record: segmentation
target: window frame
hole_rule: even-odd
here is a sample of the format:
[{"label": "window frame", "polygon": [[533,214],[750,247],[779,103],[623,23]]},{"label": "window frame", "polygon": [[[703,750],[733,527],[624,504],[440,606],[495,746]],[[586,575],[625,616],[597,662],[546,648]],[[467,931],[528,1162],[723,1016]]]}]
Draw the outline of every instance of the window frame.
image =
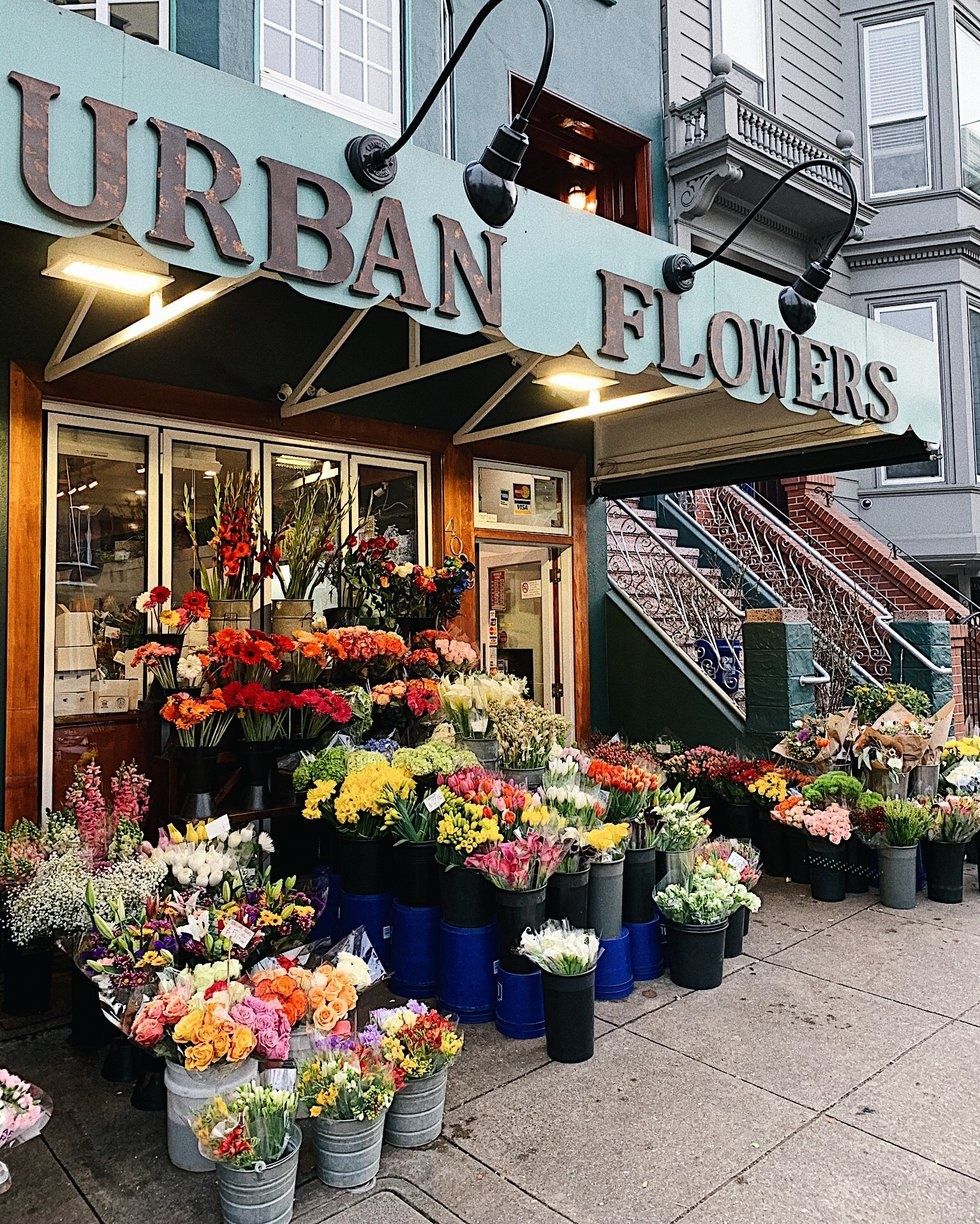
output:
[{"label": "window frame", "polygon": [[[974,461],[974,479],[980,484],[980,420],[976,419],[974,409],[974,381],[980,384],[980,362],[975,372],[971,357],[970,334],[970,315],[976,315],[980,320],[980,298],[976,298],[968,294],[966,298],[967,326],[966,336],[967,350],[967,362],[969,370],[970,410],[973,419]],[[976,390],[980,393],[980,385]]]},{"label": "window frame", "polygon": [[429,529],[431,518],[431,465],[429,460],[422,456],[415,457],[351,450],[349,454],[349,477],[353,494],[352,511],[354,524],[359,520],[360,466],[385,466],[396,470],[414,473],[418,476],[420,488],[416,513],[419,548],[418,565],[430,565],[433,543]]},{"label": "window frame", "polygon": [[[935,298],[926,298],[877,303],[870,306],[870,316],[873,321],[888,325],[888,315],[903,310],[929,308],[932,320],[933,343],[939,345],[940,333],[939,301]],[[939,472],[934,476],[909,476],[889,477],[886,464],[878,469],[879,484],[883,487],[934,485],[947,483],[945,456],[944,440],[938,462]]]},{"label": "window frame", "polygon": [[[972,187],[964,182],[962,150],[962,124],[959,113],[960,107],[960,83],[959,36],[961,31],[965,36],[970,37],[977,46],[978,53],[980,53],[980,32],[966,21],[963,14],[956,10],[954,18],[953,56],[955,73],[957,121],[956,157],[957,161],[957,180],[960,187],[974,195],[980,195],[980,186]],[[976,465],[980,468],[980,462]]]},{"label": "window frame", "polygon": [[[124,0],[130,3],[156,4],[158,13],[158,27],[159,35],[157,45],[164,50],[170,50],[170,0]],[[82,5],[60,6],[63,11],[81,13],[93,10],[95,22],[112,28],[110,20],[111,0],[88,0]],[[126,31],[116,31],[122,34]]]},{"label": "window frame", "polygon": [[[932,99],[930,93],[929,60],[929,42],[925,14],[920,13],[889,20],[865,23],[860,31],[862,39],[861,58],[863,77],[862,100],[866,156],[865,160],[868,196],[873,199],[893,199],[910,195],[916,195],[934,190],[932,146]],[[871,82],[870,53],[870,34],[874,30],[904,26],[917,26],[920,32],[920,44],[922,51],[922,87],[923,107],[921,111],[893,113],[884,119],[871,120],[870,93]],[[877,191],[874,182],[874,159],[871,136],[873,129],[919,118],[924,121],[926,173],[927,183],[914,187],[903,187],[890,191]]]},{"label": "window frame", "polygon": [[[256,53],[260,86],[376,131],[385,136],[400,135],[402,120],[402,23],[401,0],[391,0],[392,25],[391,41],[392,112],[388,113],[365,102],[358,102],[342,94],[335,88],[317,89],[279,71],[266,67],[264,53],[266,24],[287,34],[293,41],[296,36],[293,29],[288,30],[265,16],[266,0],[258,0],[256,7],[257,19],[257,42]],[[333,84],[338,80],[340,59],[339,34],[341,0],[323,0],[325,21],[324,78]],[[289,0],[293,14],[293,0]]]},{"label": "window frame", "polygon": [[[763,57],[765,76],[760,77],[757,72],[732,56],[733,64],[738,73],[759,84],[761,88],[761,100],[746,98],[748,102],[771,111],[775,103],[774,22],[774,16],[771,0],[756,0],[760,6],[763,25]],[[712,41],[715,52],[729,54],[725,46],[724,14],[725,0],[713,0],[712,25],[714,33]]]},{"label": "window frame", "polygon": [[[532,465],[505,460],[475,457],[473,461],[472,478],[473,485],[472,500],[473,523],[476,533],[501,533],[509,535],[555,537],[570,538],[573,532],[572,479],[570,469],[555,468],[544,465]],[[481,520],[480,498],[480,474],[481,470],[512,473],[525,473],[532,477],[557,477],[563,482],[563,525],[559,527],[547,527],[515,523],[485,522]]]}]

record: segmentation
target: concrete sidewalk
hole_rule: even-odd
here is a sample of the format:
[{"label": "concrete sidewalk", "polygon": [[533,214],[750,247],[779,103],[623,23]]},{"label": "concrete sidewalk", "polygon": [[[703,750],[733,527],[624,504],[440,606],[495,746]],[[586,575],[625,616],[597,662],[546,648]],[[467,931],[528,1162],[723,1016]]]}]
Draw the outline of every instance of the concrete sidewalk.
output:
[{"label": "concrete sidewalk", "polygon": [[[466,1052],[451,1075],[444,1136],[429,1150],[409,1153],[385,1148],[380,1179],[371,1193],[357,1197],[329,1191],[312,1176],[312,1152],[304,1147],[295,1217],[302,1224],[456,1224],[609,1224],[659,1224],[682,1219],[692,1224],[972,1224],[980,1221],[980,1109],[977,1104],[977,1070],[980,1065],[980,892],[971,866],[963,906],[940,906],[924,900],[909,914],[878,908],[873,893],[834,905],[811,902],[807,889],[763,878],[763,908],[752,920],[744,957],[731,962],[722,988],[704,993],[678,991],[666,978],[643,985],[626,1001],[598,1005],[596,1057],[580,1067],[549,1063],[543,1041],[507,1042],[490,1025],[466,1029]],[[9,1155],[14,1187],[0,1203],[5,1217],[40,1224],[193,1224],[220,1219],[213,1178],[179,1173],[167,1162],[163,1114],[137,1114],[128,1103],[129,1093],[100,1079],[101,1055],[80,1055],[67,1045],[64,1027],[52,1027],[34,1036],[5,1035],[0,1064],[43,1085],[55,1101],[55,1115],[41,1138]]]}]

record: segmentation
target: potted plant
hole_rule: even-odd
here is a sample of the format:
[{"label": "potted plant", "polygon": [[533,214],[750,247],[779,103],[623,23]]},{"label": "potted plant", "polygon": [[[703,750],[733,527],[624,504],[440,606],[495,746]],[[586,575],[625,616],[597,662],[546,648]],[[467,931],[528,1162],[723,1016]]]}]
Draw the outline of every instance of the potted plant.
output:
[{"label": "potted plant", "polygon": [[845,899],[845,880],[847,865],[846,843],[851,838],[852,826],[849,808],[839,803],[827,802],[822,808],[807,805],[803,813],[803,823],[808,843],[811,895],[816,901],[839,902]]},{"label": "potted plant", "polygon": [[463,1049],[463,1038],[454,1017],[444,1015],[414,999],[409,999],[403,1007],[372,1010],[369,1021],[382,1033],[382,1051],[390,1063],[404,1073],[404,1083],[396,1094],[385,1118],[384,1137],[393,1146],[403,1148],[422,1147],[436,1140],[441,1134],[449,1070]]},{"label": "potted plant", "polygon": [[440,869],[436,858],[437,834],[441,808],[445,800],[441,791],[437,789],[424,797],[416,793],[393,796],[386,817],[386,823],[394,842],[395,889],[396,897],[401,904],[412,907],[431,907],[439,905],[440,891]]},{"label": "potted plant", "polygon": [[884,802],[883,827],[878,846],[879,866],[879,900],[882,905],[898,909],[913,909],[916,903],[916,861],[918,846],[930,827],[929,809],[916,802],[903,799],[889,799]]},{"label": "potted plant", "polygon": [[[738,873],[738,882],[752,892],[761,877],[759,852],[751,843],[730,839],[719,839],[701,846],[696,853],[696,862],[706,862],[717,867],[725,865],[724,877],[727,881],[730,877],[729,869]],[[744,937],[747,932],[749,919],[749,909],[742,907],[731,913],[725,935],[725,959],[734,958],[742,954]]]},{"label": "potted plant", "polygon": [[477,766],[460,770],[448,777],[440,789],[444,799],[437,827],[437,860],[443,870],[440,883],[443,919],[449,926],[469,928],[486,927],[493,921],[495,905],[492,887],[484,874],[464,869],[463,865],[468,855],[488,849],[502,840],[501,819],[512,811],[504,797],[502,780]]},{"label": "potted plant", "polygon": [[667,956],[671,979],[676,985],[695,990],[715,988],[722,983],[724,968],[725,935],[730,916],[743,907],[751,913],[759,909],[760,899],[739,882],[739,873],[726,863],[699,861],[681,884],[672,883],[656,894],[655,901],[661,913],[667,941]]},{"label": "potted plant", "polygon": [[295,1123],[298,1099],[295,1093],[246,1082],[228,1096],[214,1096],[195,1118],[194,1127],[202,1156],[217,1167],[219,1197],[224,1224],[277,1224],[292,1217],[302,1134]]},{"label": "potted plant", "polygon": [[963,871],[967,845],[980,831],[980,798],[967,795],[950,795],[934,801],[931,813],[931,819],[923,849],[927,879],[927,894],[930,900],[945,903],[961,903],[963,899]]},{"label": "potted plant", "polygon": [[216,477],[212,485],[214,498],[207,543],[202,546],[198,539],[197,508],[193,493],[184,486],[184,523],[191,541],[195,575],[210,602],[209,628],[213,633],[223,628],[244,629],[250,624],[252,598],[263,578],[272,572],[267,559],[260,557],[261,494],[259,473],[230,473],[223,477]]},{"label": "potted plant", "polygon": [[465,868],[483,873],[494,887],[496,900],[498,957],[501,969],[518,974],[533,972],[534,966],[515,950],[525,929],[541,927],[545,920],[547,881],[557,869],[564,852],[561,842],[552,835],[533,829],[466,858]]},{"label": "potted plant", "polygon": [[544,771],[553,748],[564,746],[569,734],[569,723],[562,715],[551,713],[535,703],[524,698],[516,698],[504,704],[495,699],[489,702],[489,711],[500,747],[500,762],[502,770],[517,783],[532,791],[541,785]]},{"label": "potted plant", "polygon": [[588,766],[587,775],[590,781],[602,787],[607,802],[605,819],[614,824],[627,823],[630,829],[629,842],[626,849],[624,868],[623,920],[628,924],[640,924],[654,920],[654,913],[652,896],[656,882],[656,848],[655,839],[656,815],[655,800],[660,780],[659,776],[635,765],[625,767],[594,759]]},{"label": "potted plant", "polygon": [[491,717],[490,705],[501,708],[522,696],[526,685],[522,679],[508,676],[492,677],[482,673],[471,673],[466,675],[442,676],[438,682],[443,717],[447,720],[454,729],[458,743],[473,752],[481,763],[491,768],[497,767],[500,755],[500,748]]},{"label": "potted plant", "polygon": [[326,582],[335,566],[342,524],[353,500],[352,491],[330,481],[320,479],[302,489],[270,538],[263,536],[263,551],[282,590],[281,598],[273,600],[271,620],[273,633],[287,635],[311,631],[313,616],[313,592]]},{"label": "potted plant", "polygon": [[683,793],[679,784],[671,788],[661,788],[653,795],[650,810],[651,817],[656,821],[653,837],[653,844],[657,851],[656,875],[658,882],[665,879],[669,883],[680,882],[692,866],[696,848],[710,837],[711,826],[707,819],[708,809],[699,804],[694,789]]},{"label": "potted plant", "polygon": [[[52,1101],[43,1090],[5,1069],[0,1069],[0,1150],[4,1151],[20,1145],[37,1136],[49,1121],[53,1111]],[[12,1176],[8,1167],[4,1161],[0,1161],[0,1196],[11,1188]]]},{"label": "potted plant", "polygon": [[327,1047],[301,1066],[298,1081],[300,1098],[307,1107],[312,1118],[317,1177],[327,1186],[351,1190],[367,1188],[376,1177],[380,1164],[386,1114],[403,1079],[403,1073],[388,1062],[382,1052],[382,1037],[378,1029],[367,1029],[357,1036],[330,1042]]},{"label": "potted plant", "polygon": [[616,939],[621,934],[623,917],[623,890],[626,848],[630,834],[630,826],[624,822],[618,823],[607,822],[587,830],[582,838],[590,853],[589,873],[588,922],[600,940]]},{"label": "potted plant", "polygon": [[385,824],[394,798],[412,795],[415,783],[405,774],[382,758],[349,770],[333,802],[333,816],[338,828],[339,867],[344,890],[349,894],[375,895],[391,891],[391,841]]},{"label": "potted plant", "polygon": [[538,931],[524,931],[519,947],[521,954],[541,970],[544,1004],[546,1047],[549,1058],[556,1062],[573,1063],[588,1061],[594,1054],[595,995],[595,972],[601,949],[595,931],[572,928],[567,921],[548,920]]},{"label": "potted plant", "polygon": [[277,751],[284,740],[293,694],[284,690],[269,690],[256,681],[243,684],[238,681],[229,681],[221,690],[226,706],[235,713],[237,725],[241,733],[240,748],[245,779],[241,802],[243,811],[258,811],[265,807],[269,798],[270,774]]},{"label": "potted plant", "polygon": [[220,689],[214,689],[205,697],[179,692],[170,696],[162,708],[162,718],[175,726],[182,760],[185,796],[181,814],[188,819],[209,819],[213,814],[211,794],[215,786],[219,747],[235,716],[234,711],[229,710]]}]

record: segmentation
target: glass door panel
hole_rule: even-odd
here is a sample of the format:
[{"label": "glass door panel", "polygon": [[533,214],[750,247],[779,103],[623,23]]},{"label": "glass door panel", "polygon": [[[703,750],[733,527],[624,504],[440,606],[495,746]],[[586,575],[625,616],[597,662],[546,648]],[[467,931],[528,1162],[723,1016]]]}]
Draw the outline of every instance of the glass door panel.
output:
[{"label": "glass door panel", "polygon": [[207,543],[212,527],[214,507],[214,480],[231,475],[258,469],[259,444],[236,440],[231,444],[214,435],[177,433],[166,431],[163,443],[163,496],[164,584],[170,587],[176,601],[200,583],[185,517],[185,501],[190,510],[203,560],[209,561],[213,554]]},{"label": "glass door panel", "polygon": [[356,457],[353,461],[357,482],[357,521],[373,517],[376,534],[390,533],[397,536],[399,543],[394,559],[400,562],[415,562],[424,563],[428,562],[427,499],[426,465],[419,463],[405,463],[394,460],[371,460]]},{"label": "glass door panel", "polygon": [[[263,497],[266,526],[274,535],[293,508],[298,497],[315,486],[326,485],[331,495],[345,499],[349,483],[349,465],[346,456],[313,450],[267,446],[263,466],[264,484]],[[337,594],[333,585],[325,581],[313,591],[314,615],[320,615],[325,609],[337,606]],[[338,545],[351,529],[351,507],[344,512],[334,543]],[[275,576],[267,582],[266,602],[283,597],[282,586]]]},{"label": "glass door panel", "polygon": [[519,676],[527,680],[527,695],[547,709],[555,709],[555,651],[554,604],[550,579],[551,557],[547,547],[528,548],[482,543],[478,546],[480,587],[480,618],[482,661],[485,668]]}]

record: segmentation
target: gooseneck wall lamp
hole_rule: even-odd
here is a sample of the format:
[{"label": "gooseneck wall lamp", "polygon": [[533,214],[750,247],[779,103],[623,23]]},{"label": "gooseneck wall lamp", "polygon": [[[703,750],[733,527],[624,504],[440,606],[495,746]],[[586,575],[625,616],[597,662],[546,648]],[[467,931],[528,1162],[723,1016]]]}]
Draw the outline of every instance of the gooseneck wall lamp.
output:
[{"label": "gooseneck wall lamp", "polygon": [[[545,46],[536,79],[523,105],[511,122],[500,126],[479,161],[468,164],[464,172],[464,187],[473,209],[486,224],[496,227],[504,226],[513,214],[517,201],[516,178],[529,143],[526,131],[529,119],[547,80],[554,48],[554,18],[549,0],[537,0],[545,21]],[[466,31],[412,120],[393,144],[376,134],[367,134],[350,140],[344,152],[352,178],[371,192],[390,186],[397,173],[396,155],[413,136],[453,72],[481,25],[502,0],[488,0]]]},{"label": "gooseneck wall lamp", "polygon": [[662,272],[665,285],[672,293],[683,293],[693,288],[696,273],[712,263],[724,253],[786,182],[796,175],[816,166],[829,167],[838,172],[846,184],[850,198],[849,216],[846,225],[825,254],[813,262],[791,285],[784,288],[779,294],[779,311],[788,328],[796,334],[803,334],[814,324],[816,316],[815,304],[830,280],[832,264],[854,229],[858,205],[857,187],[851,173],[838,162],[829,158],[815,158],[797,164],[783,174],[724,242],[710,255],[695,264],[685,252],[672,255],[664,261]]}]

